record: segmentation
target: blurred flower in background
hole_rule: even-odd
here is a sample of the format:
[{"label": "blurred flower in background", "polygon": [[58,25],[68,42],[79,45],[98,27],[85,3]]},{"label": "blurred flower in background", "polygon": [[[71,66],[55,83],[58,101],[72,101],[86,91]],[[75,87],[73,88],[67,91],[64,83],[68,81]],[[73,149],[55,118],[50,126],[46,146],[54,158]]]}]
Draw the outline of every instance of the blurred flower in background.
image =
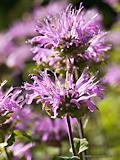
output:
[{"label": "blurred flower in background", "polygon": [[[39,6],[34,8],[32,12],[26,16],[27,15],[23,15],[23,19],[13,23],[13,25],[9,26],[9,28],[6,32],[2,33],[1,34],[1,41],[2,41],[1,45],[0,54],[1,64],[5,64],[9,67],[15,67],[19,69],[23,69],[25,62],[31,58],[32,58],[32,54],[30,50],[30,48],[31,48],[29,44],[26,44],[29,37],[31,37],[35,34],[34,30],[35,24],[36,26],[37,21],[41,20],[45,17],[47,17],[50,13],[51,15],[56,14],[66,6],[66,3],[62,1],[60,2],[58,2],[52,3],[45,7]],[[52,12],[51,13],[51,8],[54,11]],[[19,62],[18,60],[19,58]]]},{"label": "blurred flower in background", "polygon": [[105,76],[105,79],[104,79],[106,83],[109,83],[111,85],[120,84],[120,66],[116,64],[111,64],[113,65],[109,66],[107,72]]}]

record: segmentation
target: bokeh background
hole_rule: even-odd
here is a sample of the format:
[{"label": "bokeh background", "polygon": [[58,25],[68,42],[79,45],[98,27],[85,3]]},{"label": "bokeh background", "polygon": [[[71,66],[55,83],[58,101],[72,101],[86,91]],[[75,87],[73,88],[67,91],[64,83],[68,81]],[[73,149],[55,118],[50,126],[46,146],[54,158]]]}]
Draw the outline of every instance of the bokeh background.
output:
[{"label": "bokeh background", "polygon": [[[90,115],[86,118],[84,126],[85,134],[88,139],[89,143],[88,155],[89,155],[88,159],[95,160],[120,160],[120,0],[82,0],[84,7],[85,6],[86,10],[91,9],[93,10],[93,15],[98,12],[98,21],[100,24],[101,28],[108,32],[106,40],[108,43],[112,44],[112,49],[108,53],[109,57],[106,61],[102,69],[102,73],[105,78],[104,79],[105,84],[106,88],[106,92],[104,100],[97,102],[99,110],[95,113]],[[44,18],[49,14],[56,13],[66,6],[69,3],[71,3],[78,8],[81,1],[79,0],[60,1],[56,0],[0,0],[0,80],[8,79],[7,87],[11,85],[18,86],[28,79],[28,74],[35,68],[35,64],[32,60],[32,54],[30,50],[31,46],[26,41],[35,35],[34,27],[38,21]],[[31,151],[33,155],[33,160],[46,160],[55,159],[55,155],[57,155],[59,151],[55,145],[51,147],[51,146],[41,143],[38,147],[32,149]],[[63,142],[62,153],[63,155],[67,154],[68,144]],[[0,154],[0,159],[3,159]]]}]

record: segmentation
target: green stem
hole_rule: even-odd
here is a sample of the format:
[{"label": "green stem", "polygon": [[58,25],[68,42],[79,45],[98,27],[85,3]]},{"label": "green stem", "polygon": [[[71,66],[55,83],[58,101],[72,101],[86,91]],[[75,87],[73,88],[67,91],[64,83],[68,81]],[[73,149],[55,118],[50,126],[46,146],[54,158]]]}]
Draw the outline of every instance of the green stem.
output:
[{"label": "green stem", "polygon": [[72,152],[73,156],[76,156],[75,148],[74,145],[72,131],[71,126],[70,119],[69,115],[66,116],[68,128],[68,133],[70,145],[72,149]]},{"label": "green stem", "polygon": [[[80,119],[79,122],[80,135],[80,139],[83,139],[84,137],[84,132],[83,128],[82,119]],[[80,156],[81,159],[83,160],[87,160],[86,155],[86,151],[83,151]]]}]

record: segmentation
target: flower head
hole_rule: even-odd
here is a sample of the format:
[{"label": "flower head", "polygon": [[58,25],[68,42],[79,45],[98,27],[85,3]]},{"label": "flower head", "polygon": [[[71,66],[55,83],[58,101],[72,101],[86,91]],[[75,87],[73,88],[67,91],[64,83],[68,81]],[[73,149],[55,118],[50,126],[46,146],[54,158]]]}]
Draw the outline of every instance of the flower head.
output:
[{"label": "flower head", "polygon": [[[95,60],[100,61],[101,53],[104,57],[103,53],[109,49],[111,49],[104,43],[103,33],[100,32],[98,23],[95,15],[92,17],[88,16],[83,10],[83,6],[81,4],[79,10],[77,10],[73,9],[71,5],[69,5],[66,10],[55,16],[49,17],[43,21],[38,25],[36,29],[39,35],[30,40],[30,42],[34,45],[33,50],[34,53],[38,55],[43,60],[41,55],[40,54],[47,50],[52,50],[56,56],[61,57],[69,56],[70,57],[74,57],[79,56],[85,59]],[[55,58],[53,54],[49,55],[48,56],[48,60],[51,61],[51,58]],[[93,50],[94,47],[94,53],[91,52],[91,48]],[[89,52],[86,57],[86,52],[88,53]]]},{"label": "flower head", "polygon": [[0,111],[1,115],[7,114],[8,113],[12,113],[12,117],[15,118],[16,118],[16,114],[22,107],[24,103],[24,99],[23,96],[20,96],[20,93],[23,91],[19,89],[15,89],[12,87],[5,93],[3,93],[2,88],[5,84],[6,82],[5,80],[2,84],[1,82],[0,91]]},{"label": "flower head", "polygon": [[50,74],[48,74],[48,70],[47,69],[43,72],[41,71],[40,70],[39,75],[30,75],[34,82],[32,83],[34,84],[25,83],[25,86],[24,86],[26,90],[30,91],[32,91],[27,94],[28,101],[28,105],[32,103],[33,99],[37,99],[37,103],[41,102],[44,110],[45,110],[54,118],[58,117],[67,113],[71,113],[71,115],[73,111],[77,109],[78,111],[82,108],[83,104],[85,106],[92,112],[96,110],[96,106],[93,101],[93,98],[98,96],[102,98],[102,92],[104,89],[102,86],[98,85],[99,81],[95,82],[95,76],[90,77],[90,75],[87,70],[88,69],[85,69],[80,77],[77,81],[78,82],[74,83],[73,75],[71,74],[66,73],[66,78],[64,82],[60,81],[55,73],[53,73],[55,77],[51,79]]}]

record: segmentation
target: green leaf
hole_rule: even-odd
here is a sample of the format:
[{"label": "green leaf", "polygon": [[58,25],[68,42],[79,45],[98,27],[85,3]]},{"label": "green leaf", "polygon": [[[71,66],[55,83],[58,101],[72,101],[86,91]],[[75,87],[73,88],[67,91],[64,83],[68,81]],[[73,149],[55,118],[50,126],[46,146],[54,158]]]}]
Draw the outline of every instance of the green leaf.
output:
[{"label": "green leaf", "polygon": [[22,132],[19,130],[14,130],[14,133],[17,134],[15,135],[19,137],[23,136]]},{"label": "green leaf", "polygon": [[87,142],[86,138],[82,138],[84,139],[80,139],[80,146],[78,154],[79,154],[84,151],[88,149],[88,140]]},{"label": "green leaf", "polygon": [[[81,139],[77,138],[75,138],[73,139],[76,152],[78,155],[82,152],[88,149],[88,140],[87,142],[86,138]],[[70,151],[71,153],[71,148]]]},{"label": "green leaf", "polygon": [[31,136],[27,133],[26,132],[22,132],[19,130],[14,130],[14,132],[18,138],[24,138],[24,137],[31,141],[33,140]]},{"label": "green leaf", "polygon": [[7,142],[7,146],[6,147],[13,145],[13,144],[15,141],[16,134],[14,132],[8,137]]}]

